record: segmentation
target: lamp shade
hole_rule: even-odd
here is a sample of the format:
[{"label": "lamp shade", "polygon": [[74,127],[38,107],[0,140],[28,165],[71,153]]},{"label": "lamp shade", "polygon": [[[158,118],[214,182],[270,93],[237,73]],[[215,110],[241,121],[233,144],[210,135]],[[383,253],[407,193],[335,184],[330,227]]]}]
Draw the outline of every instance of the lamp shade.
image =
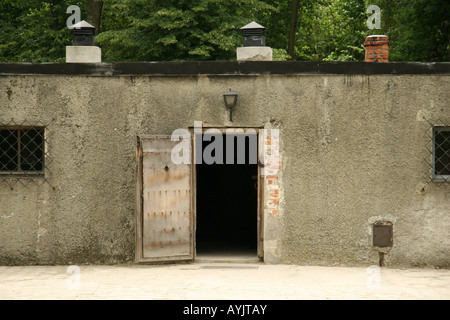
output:
[{"label": "lamp shade", "polygon": [[230,91],[223,94],[224,98],[225,106],[228,108],[233,108],[236,106],[237,102],[237,98],[238,94],[235,92],[231,91],[231,88]]}]

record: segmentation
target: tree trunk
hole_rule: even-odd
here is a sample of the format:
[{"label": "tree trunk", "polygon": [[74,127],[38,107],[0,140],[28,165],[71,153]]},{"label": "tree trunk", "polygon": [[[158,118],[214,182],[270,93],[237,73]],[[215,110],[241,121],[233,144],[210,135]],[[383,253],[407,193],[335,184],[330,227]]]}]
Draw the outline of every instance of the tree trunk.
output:
[{"label": "tree trunk", "polygon": [[51,4],[51,11],[53,18],[53,29],[55,30],[59,30],[61,29],[61,25],[59,23],[59,8],[61,1],[62,0],[53,0]]},{"label": "tree trunk", "polygon": [[291,10],[290,25],[289,29],[288,48],[288,52],[287,52],[291,57],[291,59],[294,59],[295,49],[295,35],[297,30],[298,12],[299,7],[300,3],[300,0],[293,0],[291,4]]},{"label": "tree trunk", "polygon": [[95,33],[96,36],[99,32],[100,30],[101,14],[103,5],[103,1],[101,0],[88,0],[87,7],[87,22],[91,24],[96,28]]}]

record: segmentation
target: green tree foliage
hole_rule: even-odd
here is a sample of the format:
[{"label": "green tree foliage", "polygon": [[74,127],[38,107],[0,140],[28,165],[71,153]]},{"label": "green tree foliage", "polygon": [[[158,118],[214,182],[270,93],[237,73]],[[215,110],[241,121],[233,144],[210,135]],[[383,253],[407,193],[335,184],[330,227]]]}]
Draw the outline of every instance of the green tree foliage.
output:
[{"label": "green tree foliage", "polygon": [[257,18],[262,12],[273,10],[271,6],[262,1],[254,0],[168,0],[164,1],[156,0],[111,0],[105,2],[102,20],[102,33],[97,37],[97,41],[102,48],[106,60],[113,61],[123,61],[198,60],[227,60],[235,58],[235,48],[242,45],[242,38],[239,28]]},{"label": "green tree foliage", "polygon": [[364,41],[366,28],[365,24],[366,18],[364,0],[324,0],[311,2],[302,8],[301,16],[303,17],[303,25],[301,21],[296,48],[296,54],[298,58],[306,60],[324,60],[341,61],[364,60],[364,49],[363,45]]},{"label": "green tree foliage", "polygon": [[[68,5],[78,5],[81,9],[81,19],[87,20],[87,16],[95,16],[101,27],[95,41],[102,49],[104,61],[234,60],[236,47],[242,46],[242,37],[239,28],[254,20],[267,28],[267,45],[273,48],[275,60],[288,60],[350,61],[364,59],[364,38],[371,34],[387,34],[391,39],[390,61],[450,61],[450,2],[446,0],[0,0],[0,62],[20,61],[31,62],[64,61],[65,46],[73,44],[71,34],[66,25],[69,16],[66,12]],[[366,24],[368,16],[366,9],[371,3],[381,8],[381,30],[368,30]],[[98,4],[93,10],[92,4]]]},{"label": "green tree foliage", "polygon": [[68,6],[72,4],[79,5],[82,9],[84,5],[83,1],[63,0],[44,1],[34,0],[0,0],[0,62],[7,62],[15,61],[22,62],[39,62],[64,61],[65,53],[65,46],[70,45],[72,41],[72,37],[70,32],[66,26],[66,21],[69,16],[66,12]]},{"label": "green tree foliage", "polygon": [[377,31],[390,37],[391,44],[390,53],[390,61],[450,61],[450,2],[447,0],[373,0],[369,3],[377,5],[381,8],[381,30]]},{"label": "green tree foliage", "polygon": [[287,55],[289,31],[291,23],[293,0],[265,0],[275,8],[277,12],[262,17],[263,24],[268,27],[269,40],[267,44],[284,54],[284,58],[299,60],[364,60],[364,49],[363,45],[365,36],[366,26],[365,22],[367,18],[364,0],[300,0],[297,14],[298,18],[295,39],[295,49],[292,57]]}]

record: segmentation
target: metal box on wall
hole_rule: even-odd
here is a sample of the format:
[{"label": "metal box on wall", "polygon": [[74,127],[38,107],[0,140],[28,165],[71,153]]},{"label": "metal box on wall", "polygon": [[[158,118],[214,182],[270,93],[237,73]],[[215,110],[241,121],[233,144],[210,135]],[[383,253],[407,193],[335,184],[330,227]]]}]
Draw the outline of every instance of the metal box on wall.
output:
[{"label": "metal box on wall", "polygon": [[392,248],[393,244],[393,226],[392,222],[388,221],[382,221],[378,222],[373,223],[373,247],[378,248]]}]

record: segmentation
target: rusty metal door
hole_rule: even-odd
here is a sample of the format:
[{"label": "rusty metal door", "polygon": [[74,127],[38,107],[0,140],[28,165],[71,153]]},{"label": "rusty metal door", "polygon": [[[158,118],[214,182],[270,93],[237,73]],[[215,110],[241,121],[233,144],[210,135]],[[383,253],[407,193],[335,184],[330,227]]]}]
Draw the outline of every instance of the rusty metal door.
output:
[{"label": "rusty metal door", "polygon": [[139,262],[189,260],[194,259],[194,222],[192,200],[192,164],[174,164],[171,157],[172,149],[180,142],[171,140],[170,135],[147,135],[137,137],[137,190],[138,194],[137,201],[138,208],[136,257]]}]

